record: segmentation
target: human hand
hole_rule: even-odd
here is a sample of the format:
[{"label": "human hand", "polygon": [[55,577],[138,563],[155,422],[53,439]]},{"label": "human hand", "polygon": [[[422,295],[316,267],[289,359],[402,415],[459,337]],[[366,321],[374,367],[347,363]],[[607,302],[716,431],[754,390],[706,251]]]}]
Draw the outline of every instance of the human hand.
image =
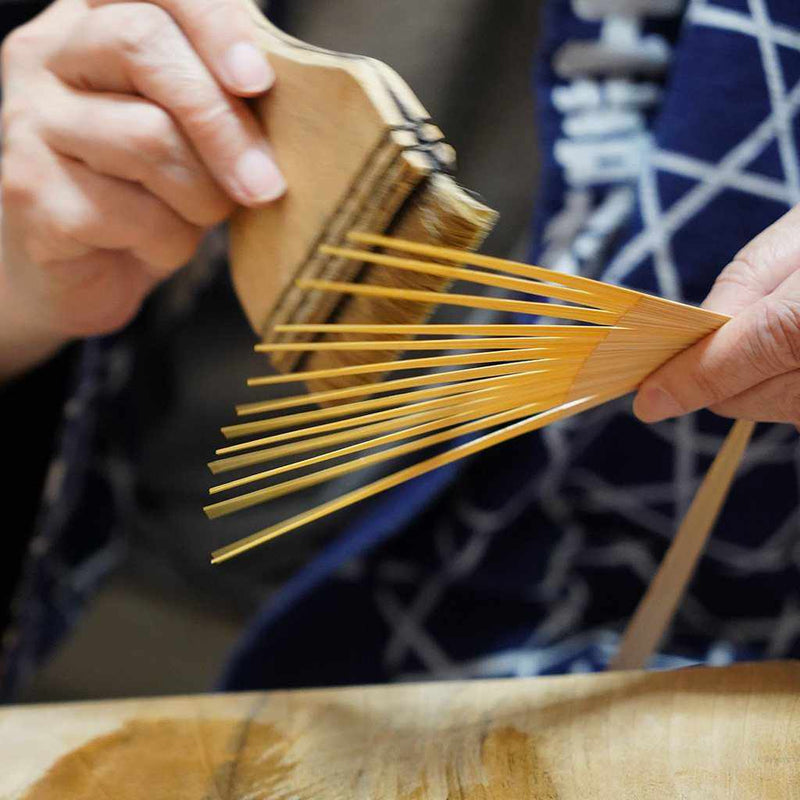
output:
[{"label": "human hand", "polygon": [[800,426],[800,206],[797,206],[745,246],[719,276],[703,307],[733,316],[719,331],[672,359],[644,382],[634,400],[634,412],[643,422],[655,422],[706,407],[723,416],[758,421],[785,422]]},{"label": "human hand", "polygon": [[227,218],[235,203],[253,206],[273,201],[286,189],[256,121],[242,98],[266,92],[275,76],[255,42],[253,24],[240,0],[152,0],[148,2],[117,2],[113,0],[56,0],[46,11],[11,34],[3,45],[2,263],[0,267],[0,377],[35,362],[71,338],[110,332],[130,322],[148,291],[190,259],[207,229]]}]

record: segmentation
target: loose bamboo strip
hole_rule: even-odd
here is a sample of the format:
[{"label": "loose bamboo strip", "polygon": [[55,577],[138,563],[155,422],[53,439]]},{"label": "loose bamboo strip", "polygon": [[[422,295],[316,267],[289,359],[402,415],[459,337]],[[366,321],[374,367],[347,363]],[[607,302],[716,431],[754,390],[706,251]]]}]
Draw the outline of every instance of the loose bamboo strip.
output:
[{"label": "loose bamboo strip", "polygon": [[295,428],[284,432],[219,448],[215,451],[217,455],[245,452],[256,447],[262,447],[332,432],[346,431],[352,428],[382,422],[400,420],[408,421],[412,416],[434,410],[440,411],[445,414],[452,413],[452,409],[461,403],[475,397],[497,392],[494,386],[458,395],[454,398],[449,396],[393,407],[383,410],[314,425]]},{"label": "loose bamboo strip", "polygon": [[755,423],[741,419],[735,423],[706,475],[661,564],[624,633],[619,651],[610,663],[610,669],[644,669],[656,650],[672,620],[726,498],[745,450],[755,428]]},{"label": "loose bamboo strip", "polygon": [[483,337],[504,336],[520,337],[573,338],[596,339],[603,338],[609,331],[616,330],[614,326],[556,325],[512,323],[490,324],[459,323],[455,324],[434,323],[424,324],[347,324],[333,323],[305,324],[277,324],[271,329],[277,333],[374,334],[399,335],[463,335]]},{"label": "loose bamboo strip", "polygon": [[617,395],[613,391],[580,399],[557,407],[509,425],[394,473],[293,517],[281,523],[271,526],[215,551],[212,555],[212,564],[221,563],[291,531],[390,489],[400,484],[521,435],[538,429],[559,420],[570,417],[614,399]]},{"label": "loose bamboo strip", "polygon": [[325,469],[207,506],[204,510],[210,518],[215,519],[318,484],[387,460],[408,454],[476,432],[512,421],[559,403],[564,396],[565,386],[555,382],[553,388],[532,400],[523,388],[518,388],[519,405],[509,410],[493,414],[439,433],[432,434],[421,439],[385,450],[357,460]]},{"label": "loose bamboo strip", "polygon": [[473,269],[467,269],[420,261],[366,251],[323,245],[319,250],[325,254],[361,262],[437,276],[527,294],[563,300],[597,308],[601,308],[618,312],[627,309],[626,305],[610,299],[606,292],[603,296],[580,289],[576,289],[520,278],[501,276]]},{"label": "loose bamboo strip", "polygon": [[513,312],[537,316],[544,316],[604,325],[612,325],[620,315],[616,312],[581,308],[576,306],[567,306],[542,302],[537,302],[428,291],[383,287],[374,285],[352,284],[310,279],[298,279],[295,284],[300,288],[370,297],[390,298],[442,305],[448,305],[478,309]]},{"label": "loose bamboo strip", "polygon": [[498,271],[562,285],[623,301],[627,299],[632,306],[641,296],[641,292],[583,277],[555,271],[527,264],[444,247],[440,247],[361,232],[350,232],[348,239],[357,243],[383,247],[396,251],[402,251],[418,255],[423,255],[437,260],[441,259],[458,264],[468,264]]},{"label": "loose bamboo strip", "polygon": [[438,368],[446,366],[469,366],[488,363],[531,360],[541,354],[540,346],[528,349],[510,349],[498,351],[472,352],[373,363],[348,367],[340,367],[247,379],[248,386],[255,387],[346,375],[356,375],[394,371],[408,371],[425,368]]},{"label": "loose bamboo strip", "polygon": [[[501,376],[494,378],[487,378],[460,384],[437,387],[367,400],[349,404],[318,409],[254,422],[237,424],[225,427],[222,431],[226,438],[235,438],[285,427],[291,427],[334,417],[348,416],[365,411],[416,402],[421,399],[458,395],[489,385],[511,389],[519,380],[520,376]],[[558,372],[542,369],[542,375],[548,379]],[[568,371],[569,366],[565,366],[561,371]],[[532,373],[526,373],[521,377],[525,378]]]},{"label": "loose bamboo strip", "polygon": [[497,338],[452,339],[396,340],[378,340],[307,342],[273,343],[262,343],[255,346],[255,350],[260,353],[277,352],[290,352],[362,351],[385,350],[421,351],[451,349],[462,350],[489,349],[493,348],[506,349],[539,347],[564,348],[571,346],[581,346],[581,340],[574,343],[568,340],[563,341],[555,339],[551,342],[535,337],[501,337]]},{"label": "loose bamboo strip", "polygon": [[[458,406],[460,410],[447,416],[423,424],[408,426],[404,425],[402,430],[376,437],[370,437],[366,440],[337,450],[332,450],[301,460],[269,469],[212,487],[208,492],[213,495],[299,469],[356,454],[361,452],[429,433],[461,423],[485,417],[493,413],[505,410],[518,405],[517,399],[504,393],[496,397]],[[543,400],[540,405],[544,410],[547,400]]]},{"label": "loose bamboo strip", "polygon": [[[515,374],[543,367],[546,363],[556,361],[552,357],[525,361],[515,361],[508,363],[436,372],[388,381],[379,380],[343,389],[329,390],[274,400],[241,404],[236,407],[236,413],[241,416],[277,411],[312,404],[319,404],[361,396],[379,394],[434,384],[440,384],[471,380],[476,378]],[[584,360],[588,354],[588,350],[584,349],[573,354],[559,355],[558,363],[562,363],[568,360]]]},{"label": "loose bamboo strip", "polygon": [[[473,393],[474,397],[463,401],[464,395],[459,395],[458,402],[454,403],[451,398],[445,398],[449,404],[444,406],[443,401],[429,401],[429,403],[440,403],[437,407],[407,415],[399,416],[372,423],[362,423],[357,420],[353,423],[353,427],[321,435],[315,435],[301,440],[244,453],[212,461],[208,465],[212,473],[216,474],[271,461],[277,458],[294,455],[356,440],[372,438],[398,429],[452,416],[461,410],[488,399],[499,398],[504,399],[510,396],[502,390],[488,389]],[[376,415],[364,415],[363,419]],[[232,448],[221,448],[226,451]]]}]

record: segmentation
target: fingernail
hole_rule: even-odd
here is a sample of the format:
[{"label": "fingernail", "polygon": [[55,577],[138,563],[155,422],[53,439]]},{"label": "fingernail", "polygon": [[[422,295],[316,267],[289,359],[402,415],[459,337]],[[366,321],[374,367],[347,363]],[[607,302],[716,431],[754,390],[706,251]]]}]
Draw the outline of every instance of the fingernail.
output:
[{"label": "fingernail", "polygon": [[285,179],[270,156],[262,150],[257,148],[251,148],[240,157],[236,165],[236,177],[245,195],[245,202],[263,203],[277,199],[285,193],[287,186]]},{"label": "fingernail", "polygon": [[634,401],[633,411],[637,418],[646,423],[653,423],[681,415],[683,410],[676,400],[666,391],[658,387],[646,387],[638,393]]},{"label": "fingernail", "polygon": [[227,52],[224,60],[227,78],[232,88],[239,91],[250,93],[256,93],[265,91],[272,85],[275,76],[272,68],[263,54],[252,44],[245,42],[240,42],[231,46]]}]

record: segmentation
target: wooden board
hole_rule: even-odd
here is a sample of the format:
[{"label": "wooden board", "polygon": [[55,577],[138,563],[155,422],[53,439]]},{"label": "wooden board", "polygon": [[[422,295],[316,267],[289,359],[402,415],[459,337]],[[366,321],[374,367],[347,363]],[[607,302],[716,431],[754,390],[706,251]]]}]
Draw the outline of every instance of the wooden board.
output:
[{"label": "wooden board", "polygon": [[373,688],[211,696],[14,708],[0,711],[0,797],[4,800],[185,800],[323,800],[343,798],[370,800],[556,800],[680,798],[800,799],[800,663],[767,663],[655,673],[623,672],[589,676],[410,685]]}]

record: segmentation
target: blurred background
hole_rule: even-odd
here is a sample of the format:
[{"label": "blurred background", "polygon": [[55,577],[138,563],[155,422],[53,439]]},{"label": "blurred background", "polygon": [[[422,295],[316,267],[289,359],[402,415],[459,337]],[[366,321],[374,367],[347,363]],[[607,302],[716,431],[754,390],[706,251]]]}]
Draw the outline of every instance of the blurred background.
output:
[{"label": "blurred background", "polygon": [[[134,369],[132,408],[157,410],[158,425],[149,424],[137,447],[137,459],[130,476],[134,493],[118,569],[82,619],[76,631],[22,695],[25,702],[197,692],[211,688],[229,652],[257,608],[326,541],[348,524],[346,512],[319,526],[304,529],[218,568],[209,566],[210,550],[288,516],[366,479],[363,474],[318,490],[316,496],[293,496],[224,521],[208,522],[202,512],[212,480],[205,465],[221,442],[219,426],[230,423],[234,404],[254,398],[245,385],[245,378],[267,372],[264,361],[251,351],[254,339],[236,303],[226,275],[190,267],[157,295],[148,310],[156,334],[139,354]],[[303,40],[332,49],[374,56],[394,67],[410,84],[459,153],[458,179],[500,212],[500,222],[484,249],[499,255],[525,258],[536,185],[537,161],[531,70],[537,35],[538,2],[502,3],[487,0],[292,0],[279,19],[284,28]],[[163,340],[158,338],[158,320],[165,308],[175,309],[196,293],[199,300]]]}]

